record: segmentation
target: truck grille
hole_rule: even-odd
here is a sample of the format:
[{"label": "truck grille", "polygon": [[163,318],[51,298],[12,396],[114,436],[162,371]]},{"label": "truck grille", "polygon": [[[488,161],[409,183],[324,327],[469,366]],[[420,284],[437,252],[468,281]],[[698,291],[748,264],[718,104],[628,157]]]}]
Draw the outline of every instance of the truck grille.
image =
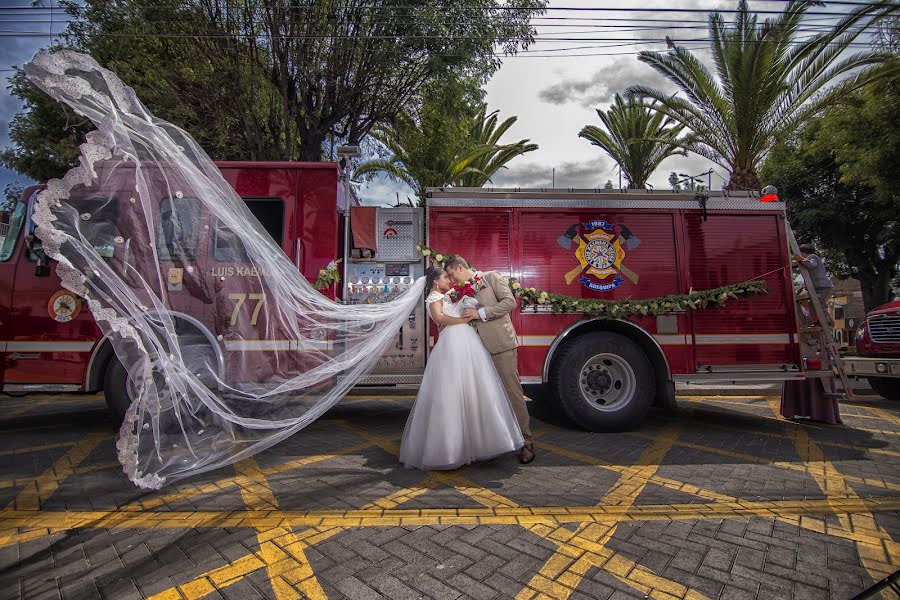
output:
[{"label": "truck grille", "polygon": [[888,315],[878,315],[867,318],[869,330],[872,340],[878,343],[900,343],[900,316]]}]

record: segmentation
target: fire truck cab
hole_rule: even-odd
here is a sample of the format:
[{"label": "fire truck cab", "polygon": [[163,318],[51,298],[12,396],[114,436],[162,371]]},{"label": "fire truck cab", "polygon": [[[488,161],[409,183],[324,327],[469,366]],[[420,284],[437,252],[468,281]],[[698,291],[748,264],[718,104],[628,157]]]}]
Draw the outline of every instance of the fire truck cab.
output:
[{"label": "fire truck cab", "polygon": [[[12,212],[7,234],[0,241],[0,390],[8,394],[35,392],[104,392],[112,411],[121,417],[129,403],[127,374],[81,299],[61,285],[54,262],[44,257],[30,217],[40,185],[28,188]],[[231,344],[228,340],[229,317],[240,298],[230,297],[228,280],[253,275],[238,238],[209,213],[196,197],[159,198],[152,218],[161,219],[175,210],[186,227],[157,229],[160,239],[142,241],[156,244],[160,264],[146,266],[168,275],[167,306],[178,327],[179,343],[196,346],[192,355],[218,373],[228,373],[232,353],[258,352],[255,372],[236,375],[258,381],[273,376],[266,365],[291,365],[292,348],[267,339],[253,340],[250,334]],[[272,238],[310,281],[342,251],[343,222],[338,214],[357,202],[335,163],[217,162],[222,175],[245,202]],[[141,239],[133,232],[126,231],[118,218],[120,211],[136,209],[129,204],[129,179],[110,167],[107,175],[102,164],[96,167],[100,177],[121,178],[102,187],[116,192],[71,197],[69,202],[92,216],[83,229],[101,254],[114,265],[133,264],[140,252]],[[179,255],[192,257],[188,264],[176,264],[169,250],[178,245]],[[260,324],[266,319],[265,306],[257,306]],[[262,298],[243,298],[246,307]],[[206,289],[209,294],[197,294],[197,289]],[[323,290],[333,298],[336,290]]]},{"label": "fire truck cab", "polygon": [[900,400],[900,300],[895,300],[876,307],[866,315],[866,319],[857,331],[856,340],[857,355],[843,358],[849,375],[858,378],[866,378],[876,392],[887,399]]}]

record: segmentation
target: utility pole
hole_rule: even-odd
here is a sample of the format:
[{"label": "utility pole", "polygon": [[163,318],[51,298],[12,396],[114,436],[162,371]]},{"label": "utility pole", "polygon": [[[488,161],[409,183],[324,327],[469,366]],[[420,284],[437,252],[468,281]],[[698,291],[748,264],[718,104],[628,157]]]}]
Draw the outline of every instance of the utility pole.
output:
[{"label": "utility pole", "polygon": [[711,191],[711,174],[713,173],[713,169],[709,169],[709,171],[701,173],[697,175],[689,175],[682,173],[678,173],[678,176],[684,178],[677,183],[685,183],[689,182],[688,188],[692,191],[696,189],[697,185],[701,181],[703,176],[707,176],[708,183],[707,187],[707,191]]}]

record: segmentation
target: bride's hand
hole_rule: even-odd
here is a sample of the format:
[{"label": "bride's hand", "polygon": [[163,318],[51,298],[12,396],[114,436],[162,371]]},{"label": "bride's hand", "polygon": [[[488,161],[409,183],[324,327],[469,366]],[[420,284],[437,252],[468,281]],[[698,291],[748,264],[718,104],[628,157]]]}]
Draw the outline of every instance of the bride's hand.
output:
[{"label": "bride's hand", "polygon": [[470,321],[480,318],[479,312],[475,309],[467,309],[463,315],[463,316]]}]

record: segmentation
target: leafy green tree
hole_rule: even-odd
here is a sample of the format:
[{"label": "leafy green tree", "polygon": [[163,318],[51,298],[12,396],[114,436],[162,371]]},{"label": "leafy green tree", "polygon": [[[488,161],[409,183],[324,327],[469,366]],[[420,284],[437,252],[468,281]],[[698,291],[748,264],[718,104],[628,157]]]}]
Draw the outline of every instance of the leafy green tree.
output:
[{"label": "leafy green tree", "polygon": [[[414,3],[402,0],[73,0],[64,2],[73,18],[66,36],[66,45],[88,52],[133,87],[152,112],[187,129],[214,159],[322,160],[324,143],[332,138],[358,144],[373,127],[391,122],[399,112],[413,108],[424,86],[431,81],[465,76],[484,81],[500,66],[499,53],[514,53],[534,41],[530,18],[543,10],[544,0],[523,0],[501,10],[498,0],[456,0]],[[49,167],[56,169],[54,176],[70,165],[83,131],[54,129],[61,108],[31,103],[12,138],[15,146],[4,154],[4,164],[43,180]],[[36,157],[52,145],[60,144],[51,163],[38,165]],[[24,99],[32,91],[13,90]]]},{"label": "leafy green tree", "polygon": [[479,187],[514,158],[538,148],[526,140],[510,144],[500,144],[500,138],[516,121],[516,117],[511,117],[500,123],[497,111],[488,114],[479,89],[473,89],[473,80],[451,81],[435,82],[428,87],[416,115],[402,114],[391,125],[378,127],[369,134],[386,149],[386,154],[364,162],[355,169],[354,177],[371,176],[379,172],[406,183],[415,190],[420,204],[424,205],[427,187],[461,186]]},{"label": "leafy green tree", "polygon": [[626,178],[628,188],[645,188],[647,181],[662,161],[671,156],[684,153],[681,147],[683,143],[677,138],[684,127],[676,123],[663,112],[656,110],[656,103],[645,104],[635,98],[624,99],[617,93],[613,105],[606,111],[597,108],[597,113],[603,125],[604,129],[591,125],[585,126],[579,133],[579,137],[587,140],[607,153],[620,167]]},{"label": "leafy green tree", "polygon": [[0,213],[13,211],[12,210],[19,201],[24,190],[23,186],[14,182],[12,182],[7,184],[4,188],[2,197],[0,197]]},{"label": "leafy green tree", "polygon": [[739,0],[733,24],[727,25],[719,12],[710,14],[708,26],[715,72],[710,71],[693,52],[673,44],[666,53],[642,51],[638,59],[651,66],[677,86],[682,95],[671,95],[647,86],[637,85],[629,88],[628,94],[659,102],[659,109],[694,134],[684,139],[684,147],[728,169],[731,177],[725,189],[760,189],[758,170],[775,140],[786,137],[805,122],[841,98],[879,78],[898,71],[897,61],[884,62],[891,54],[876,50],[853,51],[854,44],[870,25],[897,13],[900,7],[893,3],[864,3],[852,10],[829,30],[807,38],[799,31],[808,8],[822,4],[808,0],[789,0],[781,14],[760,24],[745,0]]},{"label": "leafy green tree", "polygon": [[682,190],[680,180],[677,174],[673,171],[669,174],[668,182],[673,192],[678,192]]},{"label": "leafy green tree", "polygon": [[825,251],[835,274],[852,276],[860,281],[866,311],[891,299],[892,279],[900,275],[900,163],[900,80],[895,76],[846,99],[823,116],[814,119],[799,133],[776,144],[762,171],[765,182],[775,184],[787,205],[792,225],[802,238],[816,241]]},{"label": "leafy green tree", "polygon": [[92,129],[91,124],[62,104],[58,103],[26,80],[22,72],[17,72],[10,79],[9,92],[23,101],[25,110],[12,118],[9,125],[9,136],[16,146],[0,151],[0,164],[40,182],[60,176],[75,164],[78,154],[78,145],[83,139],[84,134]]}]

